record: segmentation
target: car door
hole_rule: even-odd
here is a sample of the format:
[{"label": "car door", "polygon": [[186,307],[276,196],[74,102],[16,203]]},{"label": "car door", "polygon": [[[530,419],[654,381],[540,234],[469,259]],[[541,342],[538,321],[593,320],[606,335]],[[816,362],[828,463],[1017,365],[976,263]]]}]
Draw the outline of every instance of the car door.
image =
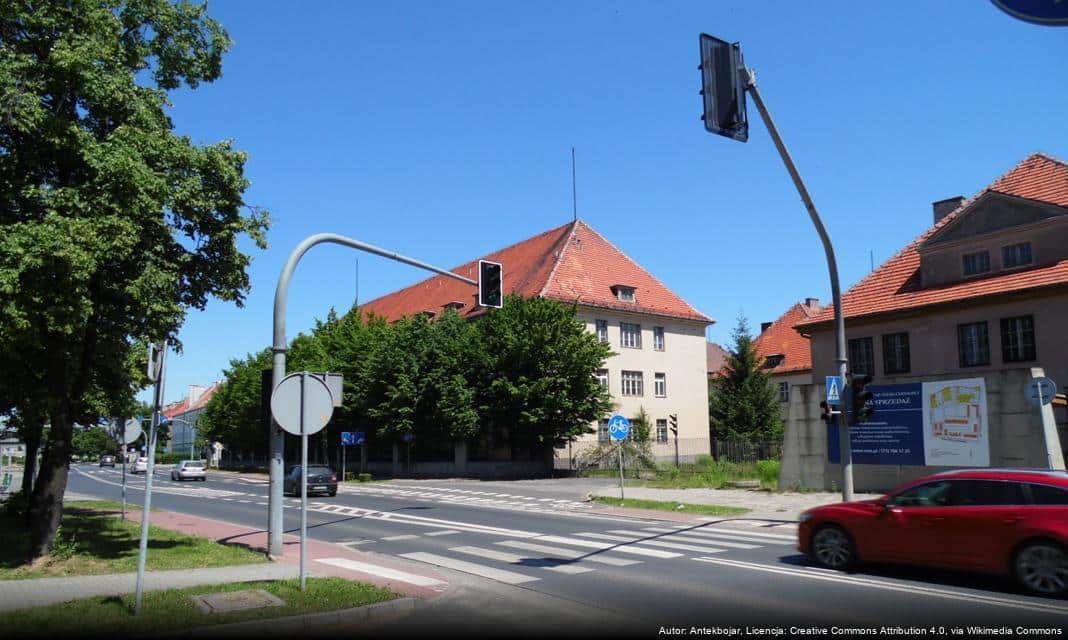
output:
[{"label": "car door", "polygon": [[942,558],[945,565],[963,569],[999,572],[1005,569],[1005,561],[1022,535],[1030,508],[1021,483],[1007,480],[962,479],[955,482],[950,505],[944,509],[938,527]]},{"label": "car door", "polygon": [[950,480],[936,480],[911,487],[897,494],[889,496],[882,515],[874,521],[865,541],[858,541],[862,558],[869,560],[899,562],[914,564],[939,564],[939,544],[936,538],[936,532],[941,514],[949,500],[952,484]]}]

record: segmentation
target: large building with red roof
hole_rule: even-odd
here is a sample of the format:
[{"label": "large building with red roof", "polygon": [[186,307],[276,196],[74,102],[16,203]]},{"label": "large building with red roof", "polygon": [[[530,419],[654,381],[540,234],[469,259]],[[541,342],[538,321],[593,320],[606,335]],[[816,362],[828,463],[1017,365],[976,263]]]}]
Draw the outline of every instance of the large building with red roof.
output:
[{"label": "large building with red roof", "polygon": [[[1068,379],[1068,162],[1035,152],[971,198],[956,197],[934,203],[932,226],[843,295],[850,372],[872,375],[875,384],[984,378],[991,419],[990,464],[1017,466],[1052,464],[1063,458],[1061,444],[1068,421],[1063,413],[1028,408],[1024,393],[1033,377],[1044,375],[1053,379],[1063,394]],[[817,379],[834,372],[833,307],[827,306],[820,313],[795,323],[795,330],[811,339],[811,367]],[[885,486],[901,478],[901,468],[887,471],[875,484]],[[822,391],[805,400],[812,413]],[[911,468],[910,473],[937,469]],[[819,454],[817,445],[808,453]]]},{"label": "large building with red roof", "polygon": [[[666,458],[674,455],[674,437],[669,438],[669,415],[677,415],[680,457],[687,459],[709,452],[705,328],[714,321],[693,307],[582,220],[575,220],[492,253],[481,259],[502,263],[504,292],[577,304],[578,317],[616,353],[596,374],[610,390],[619,413],[633,418],[643,407],[651,421],[655,455]],[[438,275],[361,305],[361,310],[393,320],[422,312],[433,318],[449,308],[470,319],[487,311],[477,305],[477,292],[464,283]],[[596,432],[572,446],[575,457],[585,445],[608,440],[607,415]],[[452,272],[476,279],[478,266],[477,258],[456,268]],[[570,465],[568,449],[557,452],[559,466]]]},{"label": "large building with red roof", "polygon": [[167,452],[180,453],[189,453],[195,457],[208,454],[207,451],[196,450],[197,432],[197,424],[201,413],[223,383],[219,381],[206,387],[199,385],[191,385],[186,396],[180,400],[164,406],[161,411],[161,416],[170,422],[170,436],[166,446]]},{"label": "large building with red roof", "polygon": [[799,323],[816,317],[820,310],[819,300],[815,298],[807,298],[802,302],[795,303],[783,315],[773,322],[763,324],[761,332],[754,340],[753,345],[757,352],[763,359],[763,366],[776,388],[783,411],[784,422],[789,422],[791,393],[795,386],[812,384],[812,367],[811,350],[809,338],[797,332],[794,328]]}]

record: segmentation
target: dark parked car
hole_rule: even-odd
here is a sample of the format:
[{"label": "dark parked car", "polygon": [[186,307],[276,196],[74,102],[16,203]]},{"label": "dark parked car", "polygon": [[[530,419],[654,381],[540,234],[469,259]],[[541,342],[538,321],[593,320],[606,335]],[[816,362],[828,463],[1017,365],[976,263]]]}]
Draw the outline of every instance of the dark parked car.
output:
[{"label": "dark parked car", "polygon": [[113,469],[116,465],[116,456],[112,455],[102,455],[99,461],[99,467],[111,466]]},{"label": "dark parked car", "polygon": [[908,483],[878,499],[821,506],[800,514],[798,548],[825,568],[845,569],[861,561],[904,563],[1012,576],[1032,592],[1045,595],[1064,595],[1068,590],[1068,473],[1061,471],[1010,469],[980,469],[943,472]]},{"label": "dark parked car", "polygon": [[[337,474],[329,467],[318,465],[308,465],[308,480],[307,491],[308,495],[315,493],[325,493],[331,496],[335,496],[337,492]],[[282,489],[285,494],[300,495],[300,483],[301,469],[300,465],[295,465],[286,475]]]}]

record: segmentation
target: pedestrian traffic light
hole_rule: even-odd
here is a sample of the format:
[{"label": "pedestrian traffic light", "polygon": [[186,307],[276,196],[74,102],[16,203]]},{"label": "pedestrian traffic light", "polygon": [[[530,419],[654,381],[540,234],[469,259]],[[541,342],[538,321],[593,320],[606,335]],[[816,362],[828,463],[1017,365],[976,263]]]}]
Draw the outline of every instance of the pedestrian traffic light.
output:
[{"label": "pedestrian traffic light", "polygon": [[700,34],[702,90],[704,112],[702,116],[707,131],[745,142],[748,137],[748,126],[746,112],[746,83],[743,60],[740,43],[730,43],[706,34]]},{"label": "pedestrian traffic light", "polygon": [[872,406],[873,393],[865,387],[872,382],[872,376],[866,375],[853,375],[850,380],[851,387],[850,392],[852,407],[853,424],[858,424],[869,421],[875,412]]},{"label": "pedestrian traffic light", "polygon": [[479,260],[479,306],[501,308],[503,304],[502,281],[503,283],[501,263]]},{"label": "pedestrian traffic light", "polygon": [[678,421],[677,414],[669,414],[669,428],[676,437],[678,433]]},{"label": "pedestrian traffic light", "polygon": [[833,417],[836,413],[833,406],[829,404],[825,401],[822,401],[818,404],[822,411],[820,418],[825,422],[829,422]]}]

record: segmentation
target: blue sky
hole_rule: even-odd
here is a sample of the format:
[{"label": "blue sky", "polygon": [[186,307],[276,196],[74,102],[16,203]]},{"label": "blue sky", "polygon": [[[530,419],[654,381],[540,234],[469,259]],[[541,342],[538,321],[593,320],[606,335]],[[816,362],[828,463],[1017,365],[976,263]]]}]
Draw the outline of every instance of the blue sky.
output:
[{"label": "blue sky", "polygon": [[[448,268],[569,221],[572,213],[570,149],[577,148],[578,215],[697,308],[716,319],[708,338],[726,344],[740,312],[756,327],[805,297],[831,298],[821,244],[752,103],[747,144],[705,133],[700,120],[699,32],[742,43],[746,60],[835,242],[844,289],[870,271],[869,251],[879,265],[931,224],[931,201],[976,192],[1034,150],[1067,159],[1068,30],[1022,23],[986,2],[873,3],[843,2],[275,2],[216,0],[208,8],[235,40],[220,81],[172,95],[175,129],[203,145],[227,138],[249,153],[247,202],[270,209],[273,221],[266,252],[244,243],[253,256],[250,291],[244,308],[218,301],[190,314],[180,333],[185,352],[169,358],[166,400],[183,397],[190,385],[217,381],[231,359],[270,345],[274,289],[283,263],[300,239],[317,232],[336,232]],[[357,293],[366,301],[429,275],[408,266],[336,246],[319,246],[302,259],[293,280],[287,316],[288,336],[307,330],[332,307],[347,309]]]}]

